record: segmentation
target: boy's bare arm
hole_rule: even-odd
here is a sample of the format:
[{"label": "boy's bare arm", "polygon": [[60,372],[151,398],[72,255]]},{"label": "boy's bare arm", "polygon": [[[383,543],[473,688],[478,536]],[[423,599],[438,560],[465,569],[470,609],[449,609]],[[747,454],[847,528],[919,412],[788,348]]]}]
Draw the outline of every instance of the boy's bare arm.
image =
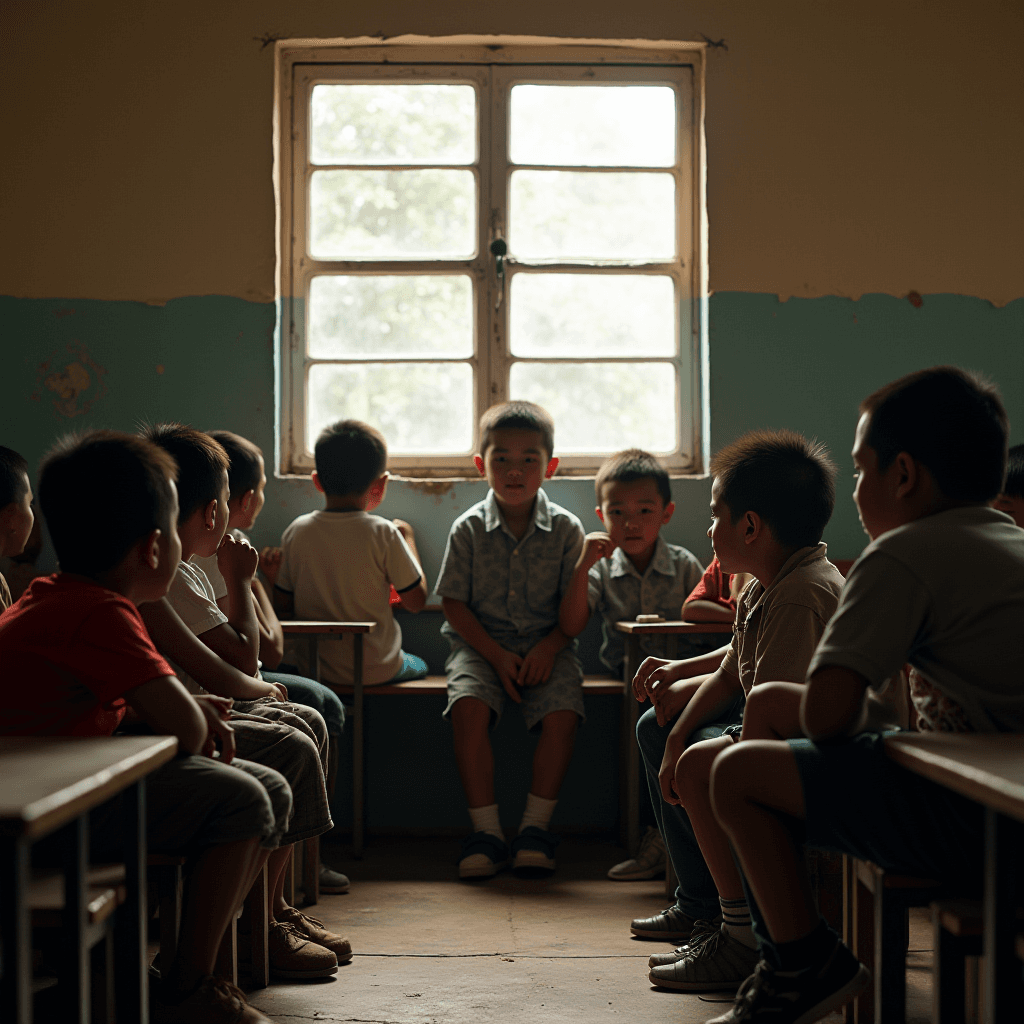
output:
[{"label": "boy's bare arm", "polygon": [[602,557],[609,557],[615,551],[615,544],[607,533],[595,532],[585,536],[583,547],[569,583],[561,602],[559,613],[559,628],[569,637],[575,637],[585,628],[590,617],[589,596],[589,571]]},{"label": "boy's bare arm", "polygon": [[206,717],[196,702],[178,679],[173,676],[165,676],[150,680],[128,692],[124,697],[130,708],[157,734],[177,736],[180,754],[194,755],[201,752],[207,740],[208,734]]},{"label": "boy's bare arm", "polygon": [[259,650],[260,659],[267,668],[272,671],[282,662],[284,654],[284,637],[282,627],[267,593],[259,579],[254,578],[251,587],[254,600],[260,635]]},{"label": "boy's bare arm", "polygon": [[252,583],[258,563],[258,555],[254,548],[246,542],[237,540],[228,533],[217,552],[218,566],[227,586],[224,611],[228,621],[203,634],[204,642],[222,658],[247,674],[252,675],[258,671],[260,635],[252,592]]},{"label": "boy's bare arm", "polygon": [[800,722],[805,735],[818,742],[854,735],[861,729],[868,707],[865,695],[869,684],[865,678],[853,670],[837,666],[825,666],[814,673],[805,689],[800,712]]},{"label": "boy's bare arm", "polygon": [[752,688],[745,704],[740,740],[761,739],[773,740],[798,738],[803,736],[800,720],[800,709],[803,696],[806,691],[806,684],[779,681],[758,684]]},{"label": "boy's bare arm", "polygon": [[452,598],[442,597],[442,604],[445,616],[450,624],[463,639],[489,662],[495,670],[507,694],[517,703],[521,703],[521,697],[516,688],[523,659],[512,652],[506,650],[490,637],[466,603]]},{"label": "boy's bare arm", "polygon": [[684,602],[681,612],[682,621],[693,622],[733,622],[735,618],[735,611],[709,600],[700,599]]},{"label": "boy's bare arm", "polygon": [[417,613],[425,606],[428,595],[428,589],[425,575],[422,570],[422,564],[415,541],[415,536],[412,526],[403,520],[397,519],[392,521],[402,535],[416,562],[420,567],[420,579],[416,585],[399,592],[402,609],[412,613]]},{"label": "boy's bare arm", "polygon": [[728,644],[712,652],[683,660],[671,660],[648,656],[641,664],[632,682],[634,694],[638,702],[643,703],[655,688],[663,685],[667,686],[678,680],[707,675],[719,669],[729,649]]},{"label": "boy's bare arm", "polygon": [[178,665],[202,687],[214,694],[240,700],[253,700],[268,696],[282,698],[279,687],[247,675],[224,660],[188,629],[165,597],[159,601],[142,604],[139,609],[150,636],[160,652]]}]

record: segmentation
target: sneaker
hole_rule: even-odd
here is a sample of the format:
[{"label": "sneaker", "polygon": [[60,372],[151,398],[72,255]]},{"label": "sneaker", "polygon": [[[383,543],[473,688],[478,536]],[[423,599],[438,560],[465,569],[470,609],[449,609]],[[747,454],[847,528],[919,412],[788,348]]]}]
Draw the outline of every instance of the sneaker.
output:
[{"label": "sneaker", "polygon": [[322,921],[305,914],[294,908],[289,908],[278,918],[285,923],[292,925],[304,936],[312,942],[329,950],[335,954],[338,965],[350,962],[353,955],[351,946],[348,939],[327,930]]},{"label": "sneaker", "polygon": [[326,977],[336,974],[338,969],[338,959],[335,953],[311,940],[290,922],[275,921],[270,924],[268,937],[270,969],[275,976],[286,979],[305,979]]},{"label": "sneaker", "polygon": [[757,950],[748,947],[720,928],[706,937],[704,941],[677,962],[651,968],[648,979],[657,987],[691,992],[714,991],[736,991],[754,970],[760,960]]},{"label": "sneaker", "polygon": [[503,840],[488,832],[480,831],[471,834],[464,839],[458,867],[460,879],[491,877],[508,865],[509,855],[509,848]]},{"label": "sneaker", "polygon": [[659,914],[649,918],[635,919],[631,923],[630,932],[637,937],[672,941],[690,938],[696,922],[676,906],[672,906]]},{"label": "sneaker", "polygon": [[237,987],[221,978],[208,975],[193,992],[181,1002],[169,1003],[162,1000],[158,985],[152,987],[150,995],[150,1024],[274,1024],[270,1019],[248,1004],[243,994]]},{"label": "sneaker", "polygon": [[349,878],[342,873],[332,869],[325,864],[321,864],[319,875],[319,893],[328,895],[339,894],[345,894],[349,892],[350,884]]},{"label": "sneaker", "polygon": [[512,840],[511,849],[513,856],[512,871],[520,877],[545,877],[553,873],[556,867],[554,852],[560,840],[557,836],[536,826],[527,826]]},{"label": "sneaker", "polygon": [[648,828],[641,842],[636,857],[619,863],[608,870],[607,877],[613,880],[628,881],[653,879],[664,875],[666,867],[666,850],[659,830],[653,826]]},{"label": "sneaker", "polygon": [[791,972],[775,971],[764,959],[758,963],[753,973],[739,988],[732,1008],[726,1013],[710,1020],[706,1024],[797,1024],[812,1024],[860,994],[870,983],[870,973],[841,941],[837,941],[834,949],[820,968]]},{"label": "sneaker", "polygon": [[721,925],[721,917],[711,921],[701,919],[695,920],[693,929],[687,942],[674,949],[669,953],[662,953],[652,954],[649,958],[649,967],[653,968],[672,964],[691,954],[705,941],[713,934],[718,931]]}]

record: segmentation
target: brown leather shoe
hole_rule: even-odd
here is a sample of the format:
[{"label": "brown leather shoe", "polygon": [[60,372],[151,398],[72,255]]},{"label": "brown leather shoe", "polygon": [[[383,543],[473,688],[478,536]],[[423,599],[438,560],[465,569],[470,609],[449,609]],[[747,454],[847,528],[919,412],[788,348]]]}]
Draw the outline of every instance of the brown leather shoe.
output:
[{"label": "brown leather shoe", "polygon": [[196,990],[179,1003],[168,1003],[162,1000],[158,985],[154,985],[150,1001],[150,1024],[274,1024],[271,1020],[249,1004],[239,989],[223,979],[211,975],[204,978]]},{"label": "brown leather shoe", "polygon": [[332,976],[337,972],[338,960],[333,951],[311,940],[290,921],[273,921],[269,927],[268,943],[271,974],[286,979],[306,979]]},{"label": "brown leather shoe", "polygon": [[322,921],[304,914],[294,908],[290,908],[281,915],[279,919],[294,927],[297,931],[314,943],[323,947],[335,954],[338,964],[348,963],[353,955],[351,946],[348,939],[327,930]]}]

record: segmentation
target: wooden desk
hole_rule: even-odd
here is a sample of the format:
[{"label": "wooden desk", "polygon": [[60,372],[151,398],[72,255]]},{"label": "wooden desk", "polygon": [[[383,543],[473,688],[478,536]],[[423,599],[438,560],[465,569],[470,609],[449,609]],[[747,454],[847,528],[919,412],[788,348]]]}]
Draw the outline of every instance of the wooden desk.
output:
[{"label": "wooden desk", "polygon": [[1024,898],[1024,735],[924,733],[894,736],[886,739],[886,751],[893,760],[909,770],[981,804],[985,808],[984,955],[985,1021],[992,1024],[1019,1019],[1024,996],[1020,965],[1015,956],[1016,907]]},{"label": "wooden desk", "polygon": [[146,960],[146,892],[145,776],[176,756],[176,737],[128,736],[91,738],[57,737],[0,737],[0,944],[3,950],[3,973],[0,977],[0,1019],[11,1024],[28,1024],[32,1019],[31,942],[27,898],[29,883],[29,850],[32,843],[64,827],[67,833],[64,863],[64,926],[68,972],[62,1021],[88,1021],[90,1008],[88,951],[86,941],[88,889],[85,881],[88,856],[88,811],[124,791],[125,863],[127,896],[117,934],[119,966],[123,967],[117,983],[118,1017],[148,1023],[148,978]]},{"label": "wooden desk", "polygon": [[353,679],[351,712],[353,720],[353,854],[359,860],[363,855],[365,833],[364,730],[363,637],[377,628],[374,621],[353,622],[296,620],[281,622],[285,637],[305,637],[308,644],[310,674],[316,681],[321,682],[319,643],[322,638],[339,638],[345,635],[353,635]]},{"label": "wooden desk", "polygon": [[615,624],[616,630],[626,635],[624,671],[625,683],[623,698],[622,733],[622,762],[620,792],[620,842],[631,855],[636,852],[639,842],[639,752],[635,732],[641,707],[633,695],[632,681],[641,663],[639,641],[641,636],[666,635],[670,637],[668,646],[669,656],[675,657],[675,637],[679,635],[732,633],[732,623],[723,622],[695,623],[679,621],[666,621],[655,623],[641,623],[633,621],[620,621]]}]

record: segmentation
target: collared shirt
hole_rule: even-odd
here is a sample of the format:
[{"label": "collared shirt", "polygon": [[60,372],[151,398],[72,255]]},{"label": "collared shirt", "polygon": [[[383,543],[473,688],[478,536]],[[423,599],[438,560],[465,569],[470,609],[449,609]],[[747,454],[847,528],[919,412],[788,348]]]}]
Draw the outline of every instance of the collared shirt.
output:
[{"label": "collared shirt", "polygon": [[[435,591],[438,595],[465,602],[486,631],[496,642],[531,639],[538,642],[557,625],[560,600],[571,578],[583,544],[584,533],[579,518],[548,499],[542,488],[537,494],[532,519],[521,539],[517,539],[507,526],[492,490],[485,498],[462,514],[451,528]],[[463,643],[455,630],[446,621],[441,630],[452,643]]]},{"label": "collared shirt", "polygon": [[[601,661],[614,671],[619,671],[625,659],[625,636],[615,630],[614,625],[618,621],[635,620],[638,614],[658,614],[668,620],[679,620],[683,603],[700,581],[704,570],[693,554],[683,547],[666,543],[659,534],[650,563],[641,575],[621,548],[616,548],[611,557],[601,559],[589,570],[588,599],[590,610],[600,612],[603,618],[603,641],[600,652]],[[662,635],[640,635],[639,646],[643,656],[666,657],[669,637]],[[685,658],[687,652],[676,652]]]},{"label": "collared shirt", "polygon": [[809,664],[828,621],[835,612],[844,581],[840,572],[826,557],[826,544],[821,543],[800,549],[788,559],[767,589],[756,579],[744,589],[739,599],[732,643],[721,668],[738,677],[746,694],[752,686],[765,681],[804,682]]}]

